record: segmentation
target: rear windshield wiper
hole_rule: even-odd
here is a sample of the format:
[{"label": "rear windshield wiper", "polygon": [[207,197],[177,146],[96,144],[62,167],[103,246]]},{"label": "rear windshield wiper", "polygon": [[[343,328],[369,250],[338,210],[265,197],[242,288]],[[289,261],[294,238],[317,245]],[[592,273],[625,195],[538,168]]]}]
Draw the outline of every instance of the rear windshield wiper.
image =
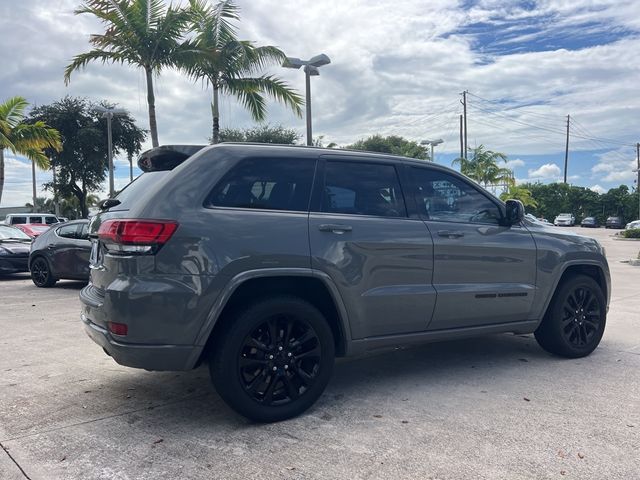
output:
[{"label": "rear windshield wiper", "polygon": [[121,203],[120,200],[114,198],[110,198],[102,202],[101,207],[100,205],[101,210],[105,210],[118,205]]}]

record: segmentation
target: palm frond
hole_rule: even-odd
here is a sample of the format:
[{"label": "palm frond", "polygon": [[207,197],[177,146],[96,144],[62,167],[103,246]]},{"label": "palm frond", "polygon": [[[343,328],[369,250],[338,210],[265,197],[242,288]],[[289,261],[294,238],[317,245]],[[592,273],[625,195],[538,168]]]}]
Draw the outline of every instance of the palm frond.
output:
[{"label": "palm frond", "polygon": [[33,148],[26,148],[22,149],[18,152],[24,156],[35,163],[36,167],[42,170],[50,169],[50,161],[48,157],[44,153],[41,149]]},{"label": "palm frond", "polygon": [[88,52],[80,54],[75,56],[70,64],[65,68],[64,77],[65,84],[69,85],[71,73],[76,70],[85,68],[90,62],[99,60],[103,63],[125,63],[128,59],[123,55],[117,52],[106,51],[106,50],[95,49]]},{"label": "palm frond", "polygon": [[15,96],[10,98],[3,103],[0,104],[0,122],[2,122],[2,130],[15,128],[24,118],[26,107],[29,105],[25,98],[19,96]]}]

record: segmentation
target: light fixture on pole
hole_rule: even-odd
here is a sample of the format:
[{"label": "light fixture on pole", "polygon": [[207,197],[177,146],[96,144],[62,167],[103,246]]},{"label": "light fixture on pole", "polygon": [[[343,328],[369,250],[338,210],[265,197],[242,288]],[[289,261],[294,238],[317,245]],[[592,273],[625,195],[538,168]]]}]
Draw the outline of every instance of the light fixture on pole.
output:
[{"label": "light fixture on pole", "polygon": [[319,67],[332,63],[328,56],[324,54],[320,54],[315,56],[308,60],[303,60],[293,57],[287,57],[282,66],[288,68],[298,69],[304,67],[305,76],[306,96],[305,102],[306,106],[306,118],[307,140],[307,145],[312,146],[311,104],[310,76],[319,76]]},{"label": "light fixture on pole", "polygon": [[101,106],[97,106],[96,109],[98,112],[102,113],[102,117],[107,119],[108,152],[109,183],[109,196],[110,198],[114,196],[114,178],[113,157],[112,134],[112,120],[114,116],[123,115],[127,114],[126,110],[119,108],[108,108]]},{"label": "light fixture on pole", "polygon": [[435,140],[423,140],[419,143],[422,145],[430,145],[430,157],[431,161],[434,161],[434,146],[437,145],[444,143],[442,139],[439,139]]}]

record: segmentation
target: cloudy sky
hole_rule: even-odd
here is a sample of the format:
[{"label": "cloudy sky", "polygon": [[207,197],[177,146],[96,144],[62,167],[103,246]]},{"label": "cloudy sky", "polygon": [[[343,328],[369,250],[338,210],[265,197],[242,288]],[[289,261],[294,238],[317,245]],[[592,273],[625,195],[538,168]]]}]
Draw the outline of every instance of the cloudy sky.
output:
[{"label": "cloudy sky", "polygon": [[[373,133],[402,135],[414,140],[442,138],[445,142],[436,148],[436,160],[447,165],[459,152],[458,128],[461,92],[468,89],[468,145],[482,145],[507,154],[518,180],[550,182],[562,179],[567,114],[571,114],[569,182],[602,191],[622,183],[634,186],[635,143],[640,141],[640,0],[557,0],[553,1],[475,0],[237,0],[241,10],[240,38],[278,46],[291,56],[306,58],[325,52],[333,61],[312,79],[314,134],[344,145]],[[69,87],[63,84],[63,69],[73,55],[87,50],[89,34],[102,32],[102,27],[94,18],[72,14],[80,0],[1,0],[0,5],[0,49],[3,61],[0,70],[0,100],[19,94],[34,104],[45,104],[69,95],[113,102],[131,111],[142,128],[148,128],[144,76],[132,67],[96,64],[73,75]],[[160,143],[204,143],[210,134],[210,92],[173,71],[165,71],[158,80],[156,93]],[[6,163],[6,183],[1,206],[21,205],[30,200],[30,166],[24,159],[9,154]],[[244,127],[253,123],[231,97],[222,99],[221,126]],[[269,104],[269,122],[304,131],[304,121],[276,104]],[[300,91],[305,90],[302,71],[276,68],[272,69]],[[116,188],[127,183],[128,165],[124,159],[116,159]],[[48,181],[48,174],[39,172],[38,183]]]}]

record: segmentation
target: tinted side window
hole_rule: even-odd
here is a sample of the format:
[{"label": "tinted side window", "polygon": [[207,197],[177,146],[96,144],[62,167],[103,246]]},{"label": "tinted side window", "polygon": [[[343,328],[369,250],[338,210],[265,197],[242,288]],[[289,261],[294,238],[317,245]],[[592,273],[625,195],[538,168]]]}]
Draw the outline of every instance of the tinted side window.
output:
[{"label": "tinted side window", "polygon": [[48,225],[54,224],[59,222],[57,218],[55,217],[44,217],[45,223]]},{"label": "tinted side window", "polygon": [[321,211],[331,213],[336,213],[390,217],[406,217],[406,209],[395,166],[381,164],[354,162],[328,161],[326,165],[325,180],[322,202]]},{"label": "tinted side window", "polygon": [[64,238],[77,238],[77,235],[78,225],[66,225],[66,226],[59,227],[57,231],[57,235]]},{"label": "tinted side window", "polygon": [[27,217],[25,216],[13,216],[15,217],[11,217],[10,223],[13,224],[26,224],[27,222]]},{"label": "tinted side window", "polygon": [[292,211],[307,211],[315,168],[315,160],[294,158],[288,159],[258,158],[250,158],[242,161],[238,164],[215,186],[206,203],[211,206]]},{"label": "tinted side window", "polygon": [[481,193],[468,183],[448,173],[430,169],[412,167],[412,176],[415,188],[416,201],[421,214],[430,220],[463,223],[473,223],[496,224],[500,222],[501,215],[498,206],[486,196]]},{"label": "tinted side window", "polygon": [[79,238],[88,240],[89,239],[89,235],[88,230],[89,224],[87,223],[85,223],[81,225],[81,229],[79,234]]},{"label": "tinted side window", "polygon": [[43,218],[40,216],[30,216],[29,219],[29,223],[33,224],[37,223],[39,224],[43,223]]}]

